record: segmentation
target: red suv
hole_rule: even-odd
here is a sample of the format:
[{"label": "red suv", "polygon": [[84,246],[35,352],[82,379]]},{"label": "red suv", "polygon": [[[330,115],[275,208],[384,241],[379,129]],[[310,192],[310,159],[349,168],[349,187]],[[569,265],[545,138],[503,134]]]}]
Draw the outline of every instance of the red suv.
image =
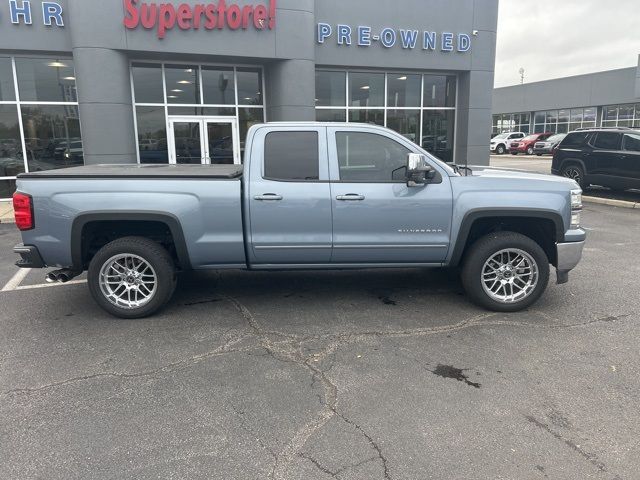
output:
[{"label": "red suv", "polygon": [[516,155],[519,153],[525,153],[528,155],[533,155],[534,151],[534,146],[537,141],[544,141],[554,134],[546,131],[545,133],[538,133],[529,135],[519,140],[511,142],[509,146],[509,151],[512,155]]}]

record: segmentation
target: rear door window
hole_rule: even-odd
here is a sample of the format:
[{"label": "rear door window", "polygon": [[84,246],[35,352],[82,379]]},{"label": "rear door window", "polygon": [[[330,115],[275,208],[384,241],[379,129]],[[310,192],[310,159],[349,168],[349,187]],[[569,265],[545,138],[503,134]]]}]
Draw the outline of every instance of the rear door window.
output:
[{"label": "rear door window", "polygon": [[620,146],[621,135],[619,133],[609,132],[599,132],[596,136],[593,144],[595,148],[605,150],[619,150]]},{"label": "rear door window", "polygon": [[265,139],[264,166],[264,175],[266,179],[288,181],[319,181],[319,142],[318,133],[314,131],[302,131],[300,132],[270,132]]},{"label": "rear door window", "polygon": [[627,133],[629,134],[624,134],[623,139],[623,149],[629,151],[640,152],[640,133]]},{"label": "rear door window", "polygon": [[590,132],[574,132],[567,135],[560,145],[563,147],[579,147],[583,145],[588,137],[590,136]]}]

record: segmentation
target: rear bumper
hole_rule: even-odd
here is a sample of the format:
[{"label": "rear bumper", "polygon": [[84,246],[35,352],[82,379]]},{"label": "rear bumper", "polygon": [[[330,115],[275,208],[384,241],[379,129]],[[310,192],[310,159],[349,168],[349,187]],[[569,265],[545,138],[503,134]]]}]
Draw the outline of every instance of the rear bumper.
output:
[{"label": "rear bumper", "polygon": [[557,246],[557,267],[556,265],[558,285],[560,284],[568,282],[568,273],[577,266],[581,259],[585,242],[581,240],[580,242],[558,243]]},{"label": "rear bumper", "polygon": [[14,247],[13,251],[21,257],[15,264],[20,268],[43,268],[46,266],[37,248],[38,247],[19,244]]}]

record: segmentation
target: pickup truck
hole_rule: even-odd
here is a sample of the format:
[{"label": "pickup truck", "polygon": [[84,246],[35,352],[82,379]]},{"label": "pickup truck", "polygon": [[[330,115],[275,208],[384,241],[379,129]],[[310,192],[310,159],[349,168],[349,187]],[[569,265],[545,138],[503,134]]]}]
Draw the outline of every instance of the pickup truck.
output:
[{"label": "pickup truck", "polygon": [[20,256],[17,266],[27,268],[59,267],[47,276],[48,281],[65,282],[88,270],[88,286],[96,302],[112,315],[135,319],[152,314],[171,300],[179,271],[217,269],[280,270],[287,269],[348,269],[418,267],[460,267],[463,286],[473,302],[493,311],[517,311],[532,305],[547,288],[551,264],[556,268],[558,284],[568,282],[568,274],[580,261],[586,234],[580,227],[581,191],[572,179],[480,168],[470,169],[449,166],[398,133],[375,125],[322,123],[269,123],[252,126],[246,139],[244,165],[96,165],[19,175],[13,203],[23,242],[14,249]]}]

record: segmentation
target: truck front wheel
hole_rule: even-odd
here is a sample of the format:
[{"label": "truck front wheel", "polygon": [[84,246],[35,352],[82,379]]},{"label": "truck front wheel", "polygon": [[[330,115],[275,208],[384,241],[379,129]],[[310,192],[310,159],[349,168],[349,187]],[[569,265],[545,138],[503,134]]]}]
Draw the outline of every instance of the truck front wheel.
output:
[{"label": "truck front wheel", "polygon": [[174,263],[170,255],[160,244],[142,237],[124,237],[111,242],[100,249],[92,259],[88,272],[88,282],[90,291],[95,301],[107,312],[117,317],[129,319],[147,317],[163,307],[171,298],[176,286],[176,275]]},{"label": "truck front wheel", "polygon": [[481,238],[471,246],[464,260],[462,272],[462,283],[469,297],[476,303],[490,310],[501,312],[513,312],[523,310],[537,301],[546,289],[550,272],[549,261],[543,249],[534,241],[528,237],[514,232],[495,232]]}]

